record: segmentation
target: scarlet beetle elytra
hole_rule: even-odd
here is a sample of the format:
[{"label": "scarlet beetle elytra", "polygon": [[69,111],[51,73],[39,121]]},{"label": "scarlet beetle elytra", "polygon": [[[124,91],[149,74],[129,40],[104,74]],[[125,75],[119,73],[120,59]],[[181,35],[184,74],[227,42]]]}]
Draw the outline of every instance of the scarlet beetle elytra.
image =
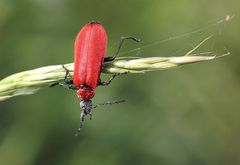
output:
[{"label": "scarlet beetle elytra", "polygon": [[[90,115],[91,120],[91,112],[92,108],[96,108],[98,105],[93,106],[91,99],[95,96],[94,90],[97,86],[101,85],[106,86],[110,84],[113,79],[118,75],[114,74],[107,83],[100,80],[101,69],[103,62],[106,62],[114,60],[119,52],[125,40],[129,39],[134,41],[139,42],[139,40],[133,37],[121,37],[117,50],[114,55],[109,57],[105,57],[107,45],[107,34],[103,26],[99,22],[95,21],[91,21],[91,22],[85,25],[80,31],[77,35],[74,46],[74,69],[73,80],[69,80],[68,77],[69,71],[63,66],[66,70],[65,81],[68,85],[68,88],[72,89],[77,90],[77,95],[80,99],[80,106],[82,110],[80,116],[80,127],[78,128],[78,132],[82,128],[85,115]],[[124,101],[116,101],[114,102],[107,102],[99,105],[119,103]]]}]

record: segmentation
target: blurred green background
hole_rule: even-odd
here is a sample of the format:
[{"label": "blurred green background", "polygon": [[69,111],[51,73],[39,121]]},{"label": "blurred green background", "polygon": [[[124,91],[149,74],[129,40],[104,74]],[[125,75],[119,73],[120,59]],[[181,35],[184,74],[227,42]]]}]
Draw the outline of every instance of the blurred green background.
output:
[{"label": "blurred green background", "polygon": [[[201,51],[216,51],[221,52],[226,45],[232,55],[212,61],[190,65],[175,69],[144,74],[128,75],[119,77],[108,87],[97,87],[94,103],[100,103],[108,100],[127,99],[127,103],[95,109],[92,121],[86,120],[84,128],[78,138],[74,137],[74,132],[79,124],[79,101],[74,91],[66,90],[60,87],[52,88],[46,88],[34,95],[14,98],[0,103],[0,165],[41,165],[45,164],[70,165],[84,164],[89,165],[126,165],[131,164],[146,165],[151,164],[178,165],[197,164],[201,165],[226,164],[240,164],[240,86],[239,25],[239,11],[240,2],[236,0],[204,0],[200,1],[182,0],[154,0],[150,1],[142,0],[123,1],[101,0],[0,0],[0,79],[14,73],[47,65],[68,63],[73,61],[73,44],[76,34],[83,25],[93,19],[100,21],[108,31],[108,54],[113,53],[120,36],[137,36],[143,41],[139,44],[127,42],[123,48],[123,52],[172,36],[192,31],[193,29],[205,27],[230,14],[235,14],[234,20],[226,26],[222,24],[185,37],[148,47],[140,52],[139,56],[174,56],[183,55],[204,37],[212,33],[220,34]],[[136,52],[124,55],[133,56]],[[103,79],[110,77],[103,75]]]}]

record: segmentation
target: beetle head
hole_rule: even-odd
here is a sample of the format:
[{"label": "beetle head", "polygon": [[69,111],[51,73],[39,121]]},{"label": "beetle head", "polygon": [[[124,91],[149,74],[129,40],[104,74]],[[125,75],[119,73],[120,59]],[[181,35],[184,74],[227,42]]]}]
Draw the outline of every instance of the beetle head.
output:
[{"label": "beetle head", "polygon": [[92,113],[91,115],[91,110],[100,106],[105,105],[109,105],[121,103],[126,101],[124,100],[119,100],[111,102],[107,102],[99,104],[93,106],[92,103],[92,101],[90,100],[81,100],[80,102],[80,106],[82,110],[80,114],[80,125],[75,135],[75,136],[79,136],[78,135],[83,126],[84,118],[85,115],[90,115],[90,119],[91,121]]},{"label": "beetle head", "polygon": [[80,106],[83,111],[84,111],[85,115],[89,114],[90,113],[92,108],[93,108],[92,105],[92,101],[90,100],[81,100],[80,102]]}]

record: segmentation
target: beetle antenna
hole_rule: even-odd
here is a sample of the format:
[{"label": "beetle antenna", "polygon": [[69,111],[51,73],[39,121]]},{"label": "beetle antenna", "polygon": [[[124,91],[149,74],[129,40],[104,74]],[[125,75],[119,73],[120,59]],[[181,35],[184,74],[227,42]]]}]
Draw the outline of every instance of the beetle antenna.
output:
[{"label": "beetle antenna", "polygon": [[127,101],[125,100],[116,100],[114,101],[108,101],[103,103],[97,104],[92,107],[92,109],[96,108],[100,106],[109,105],[122,103]]},{"label": "beetle antenna", "polygon": [[82,110],[80,114],[80,125],[75,134],[75,136],[78,136],[83,126],[84,118],[85,114],[83,110]]}]

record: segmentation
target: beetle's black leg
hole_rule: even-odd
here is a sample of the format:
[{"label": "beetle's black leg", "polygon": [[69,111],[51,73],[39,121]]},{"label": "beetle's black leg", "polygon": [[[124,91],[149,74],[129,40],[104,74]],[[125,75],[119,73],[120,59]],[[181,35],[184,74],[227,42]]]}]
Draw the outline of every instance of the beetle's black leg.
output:
[{"label": "beetle's black leg", "polygon": [[57,85],[62,87],[66,89],[78,90],[80,88],[73,86],[75,85],[69,84],[58,83],[54,83],[49,86],[50,87],[55,87]]},{"label": "beetle's black leg", "polygon": [[[71,75],[70,76],[69,71],[63,64],[62,66],[63,68],[66,72],[64,78],[64,82],[67,84],[60,83],[56,82],[58,83],[54,83],[50,85],[50,87],[54,87],[54,86],[58,85],[66,89],[69,89],[76,90],[80,88],[74,86],[73,83],[73,81]],[[68,79],[68,77],[71,77],[71,79]]]},{"label": "beetle's black leg", "polygon": [[[63,64],[62,66],[65,71],[66,71],[64,79],[64,82],[67,84],[73,84],[73,81],[71,75],[70,76],[69,71]],[[71,79],[68,79],[69,76]]]},{"label": "beetle's black leg", "polygon": [[116,58],[120,51],[120,49],[121,49],[124,42],[124,41],[128,40],[132,40],[136,42],[139,42],[140,40],[134,37],[128,36],[130,37],[121,37],[121,38],[118,45],[117,49],[114,55],[110,57],[106,57],[104,58],[104,62],[107,62],[112,61]]},{"label": "beetle's black leg", "polygon": [[110,77],[109,81],[105,82],[106,81],[101,81],[101,79],[98,85],[103,86],[107,86],[112,82],[113,78],[114,80],[117,76],[129,73],[127,72],[123,73],[114,74]]},{"label": "beetle's black leg", "polygon": [[78,87],[76,87],[72,84],[68,84],[58,83],[58,85],[66,89],[77,90],[80,88]]},{"label": "beetle's black leg", "polygon": [[114,74],[110,77],[109,81],[105,82],[106,81],[101,81],[101,79],[98,85],[104,86],[108,86],[117,75],[118,74]]}]

